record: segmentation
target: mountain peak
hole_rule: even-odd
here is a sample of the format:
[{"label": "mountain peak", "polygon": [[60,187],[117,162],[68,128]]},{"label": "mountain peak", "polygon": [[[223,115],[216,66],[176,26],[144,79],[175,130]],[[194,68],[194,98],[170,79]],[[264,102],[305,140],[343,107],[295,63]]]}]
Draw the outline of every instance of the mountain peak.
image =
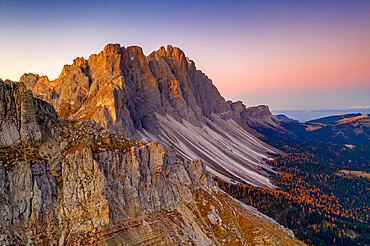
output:
[{"label": "mountain peak", "polygon": [[25,73],[21,76],[20,80],[27,79],[25,78],[29,79],[33,79],[37,80],[41,77],[37,74],[29,73]]},{"label": "mountain peak", "polygon": [[86,60],[82,57],[78,57],[73,60],[73,65],[71,66],[81,66],[86,65],[87,61],[88,60]]},{"label": "mountain peak", "polygon": [[162,57],[166,57],[171,58],[177,61],[180,61],[181,59],[186,60],[186,57],[184,52],[178,47],[174,47],[171,45],[167,45],[167,47],[161,46],[158,50],[154,52]]},{"label": "mountain peak", "polygon": [[115,53],[119,53],[121,48],[120,44],[116,43],[115,44],[111,43],[109,44],[108,44],[104,47],[103,52],[106,56],[107,55]]},{"label": "mountain peak", "polygon": [[256,106],[248,107],[248,112],[251,114],[258,114],[262,116],[262,115],[267,116],[272,116],[272,113],[270,111],[268,106],[266,105],[260,105]]},{"label": "mountain peak", "polygon": [[37,74],[30,73],[26,73],[21,76],[20,81],[26,84],[27,88],[33,88],[35,87],[37,83],[40,78],[41,77]]},{"label": "mountain peak", "polygon": [[[91,55],[88,60],[81,58],[76,58],[71,65],[65,65],[59,78],[49,83],[41,83],[41,78],[32,82],[24,80],[29,89],[33,89],[34,95],[53,104],[61,118],[93,120],[99,123],[104,127],[130,138],[158,141],[166,145],[172,145],[176,147],[181,155],[187,159],[202,158],[215,173],[221,172],[225,176],[234,177],[245,182],[261,186],[273,187],[268,178],[266,173],[256,168],[265,165],[261,156],[265,156],[267,152],[274,152],[275,150],[256,139],[252,145],[250,138],[246,138],[245,134],[251,135],[256,133],[246,132],[243,136],[239,136],[242,131],[248,131],[247,126],[241,118],[242,113],[246,110],[241,102],[227,103],[209,78],[203,73],[196,69],[195,65],[184,53],[180,48],[169,45],[163,46],[146,57],[141,47],[137,46],[122,47],[118,44],[107,44],[99,54]],[[226,132],[231,136],[238,136],[242,139],[244,151],[238,155],[240,147],[223,144],[229,142]],[[208,151],[202,146],[211,146],[215,149],[222,149],[216,156],[210,156]],[[251,175],[241,170],[240,165],[245,166],[249,170],[255,170],[255,174]],[[214,135],[221,135],[224,141],[214,141]],[[199,130],[190,140],[187,134],[193,134]],[[200,130],[211,126],[208,131]],[[264,108],[268,112],[268,106],[259,106]]]}]

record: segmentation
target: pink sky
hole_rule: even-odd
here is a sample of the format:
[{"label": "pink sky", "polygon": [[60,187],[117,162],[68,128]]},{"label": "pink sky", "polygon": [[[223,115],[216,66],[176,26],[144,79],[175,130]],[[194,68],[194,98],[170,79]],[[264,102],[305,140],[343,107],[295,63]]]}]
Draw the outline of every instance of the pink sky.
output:
[{"label": "pink sky", "polygon": [[48,76],[52,79],[57,78],[64,64],[71,64],[74,58],[82,56],[86,58],[93,53],[97,53],[108,43],[119,43],[124,46],[135,45],[142,46],[146,55],[164,45],[169,44],[180,47],[212,80],[226,99],[241,100],[249,105],[268,104],[272,108],[316,109],[329,107],[338,108],[370,105],[370,1],[309,1],[305,2],[289,1],[279,4],[272,1],[249,2],[245,1],[225,2],[220,1],[152,2],[81,1],[77,3],[67,2],[31,4],[21,0],[16,3],[12,1],[0,1],[0,31],[3,37],[0,41],[0,78],[16,80],[26,71]]}]

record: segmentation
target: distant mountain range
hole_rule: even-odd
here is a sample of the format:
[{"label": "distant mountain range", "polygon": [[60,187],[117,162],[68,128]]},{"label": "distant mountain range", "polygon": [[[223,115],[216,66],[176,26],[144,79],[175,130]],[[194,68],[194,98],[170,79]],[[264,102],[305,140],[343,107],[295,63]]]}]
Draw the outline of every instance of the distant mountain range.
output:
[{"label": "distant mountain range", "polygon": [[325,117],[309,121],[305,123],[301,123],[297,121],[288,121],[283,117],[276,117],[270,112],[267,106],[254,107],[246,108],[243,118],[250,127],[254,129],[259,133],[267,137],[279,140],[298,142],[311,141],[316,141],[337,144],[362,144],[370,142],[370,118],[369,114],[362,115],[360,114],[344,114]]},{"label": "distant mountain range", "polygon": [[283,121],[288,121],[286,122],[295,121],[294,119],[290,118],[283,114],[278,114],[280,115],[275,115],[275,117]]},{"label": "distant mountain range", "polygon": [[305,123],[311,123],[328,124],[332,124],[336,122],[337,121],[344,119],[356,117],[363,115],[359,113],[354,113],[356,114],[346,114],[336,115],[324,117],[321,118],[308,121]]},{"label": "distant mountain range", "polygon": [[274,115],[278,115],[283,114],[290,118],[297,120],[301,122],[306,122],[311,120],[335,115],[350,114],[369,114],[370,112],[370,108],[366,107],[358,107],[360,108],[338,109],[333,109],[311,110],[313,111],[305,110],[271,110],[271,111]]}]

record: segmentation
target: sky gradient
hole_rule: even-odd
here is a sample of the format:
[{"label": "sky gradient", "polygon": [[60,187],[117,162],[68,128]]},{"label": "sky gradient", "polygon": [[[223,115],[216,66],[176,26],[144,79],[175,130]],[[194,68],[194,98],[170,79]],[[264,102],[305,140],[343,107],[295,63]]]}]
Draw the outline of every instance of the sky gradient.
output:
[{"label": "sky gradient", "polygon": [[64,64],[70,64],[74,58],[82,56],[86,58],[93,53],[98,53],[108,43],[119,43],[125,46],[140,45],[147,55],[161,46],[169,44],[180,47],[190,59],[194,60],[198,68],[208,75],[226,99],[241,100],[247,105],[267,104],[273,109],[315,110],[320,109],[338,109],[370,105],[370,1],[151,1],[57,1],[12,1],[2,0],[0,6],[0,78],[18,80],[23,73],[31,72],[54,79],[59,76]]}]

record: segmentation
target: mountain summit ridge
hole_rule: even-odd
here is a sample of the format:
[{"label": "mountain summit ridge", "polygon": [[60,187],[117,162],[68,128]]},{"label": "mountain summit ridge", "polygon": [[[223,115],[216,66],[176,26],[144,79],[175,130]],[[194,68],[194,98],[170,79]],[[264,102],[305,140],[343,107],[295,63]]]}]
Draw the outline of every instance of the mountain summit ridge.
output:
[{"label": "mountain summit ridge", "polygon": [[151,141],[155,140],[167,146],[172,145],[185,159],[203,159],[212,173],[222,178],[246,182],[260,186],[274,187],[268,179],[269,171],[273,172],[272,168],[265,164],[263,159],[268,157],[268,153],[279,152],[255,137],[259,134],[249,128],[241,116],[241,112],[236,103],[226,102],[210,79],[201,71],[197,69],[194,62],[188,58],[180,48],[170,46],[162,47],[145,57],[141,47],[137,46],[122,47],[118,44],[108,44],[97,54],[90,55],[88,59],[76,58],[71,65],[65,65],[59,77],[55,81],[50,81],[46,78],[28,74],[21,77],[20,81],[33,91],[33,96],[47,101],[53,105],[62,118],[95,120],[104,127],[124,136],[138,140]]},{"label": "mountain summit ridge", "polygon": [[[43,97],[55,105],[59,114],[63,117],[82,117],[86,115],[94,119],[94,114],[86,108],[82,110],[79,103],[73,104],[70,96],[62,93],[67,90],[74,94],[78,93],[81,98],[75,98],[85,102],[92,97],[96,96],[96,89],[104,89],[111,81],[113,86],[134,88],[139,87],[144,93],[135,93],[135,96],[146,97],[151,100],[150,109],[162,114],[165,112],[178,119],[178,116],[191,122],[195,123],[202,120],[202,114],[208,117],[213,113],[221,113],[231,109],[221,96],[207,76],[196,68],[194,62],[187,58],[181,49],[168,45],[166,50],[163,46],[146,57],[139,46],[122,47],[118,44],[107,44],[99,54],[91,54],[87,60],[82,57],[74,59],[72,65],[65,65],[59,77],[48,84],[31,74],[26,74],[21,77],[20,82],[24,82],[29,89],[33,89],[35,96]],[[133,122],[126,122],[128,126],[135,125],[135,129],[139,129],[145,124],[142,116],[134,117]],[[115,130],[124,134],[129,134],[113,121]],[[195,83],[198,87],[203,93],[197,93],[194,89]],[[75,84],[68,81],[67,77],[73,77]],[[48,88],[37,86],[41,83],[48,85]],[[109,128],[109,122],[103,124]],[[114,117],[114,112],[108,112]],[[136,135],[133,130],[130,135]],[[68,85],[62,85],[64,81]],[[200,86],[201,82],[205,88]],[[216,100],[216,105],[212,104]]]}]

